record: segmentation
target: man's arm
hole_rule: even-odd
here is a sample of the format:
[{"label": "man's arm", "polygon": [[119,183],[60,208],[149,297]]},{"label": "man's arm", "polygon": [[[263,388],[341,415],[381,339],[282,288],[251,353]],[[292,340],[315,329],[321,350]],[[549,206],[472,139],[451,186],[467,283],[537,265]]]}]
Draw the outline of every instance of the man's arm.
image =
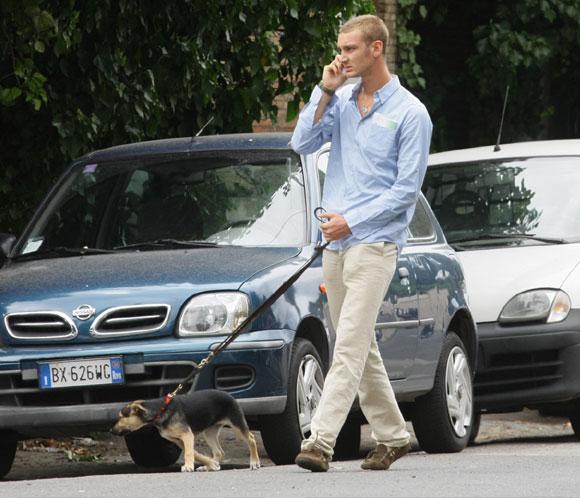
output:
[{"label": "man's arm", "polygon": [[306,154],[314,152],[320,148],[323,144],[331,140],[334,123],[335,107],[337,107],[338,99],[336,95],[331,96],[321,91],[318,85],[313,91],[310,100],[301,112],[291,140],[291,146],[295,152],[302,154]]},{"label": "man's arm", "polygon": [[405,211],[417,201],[422,183],[426,172],[432,128],[432,123],[424,106],[416,106],[410,112],[401,130],[400,143],[397,162],[398,172],[396,180],[392,187],[367,204],[349,211],[343,215],[352,233],[356,236],[361,235],[365,224],[376,225],[386,225],[393,219]]},{"label": "man's arm", "polygon": [[335,117],[338,104],[338,98],[334,92],[347,80],[338,54],[331,63],[325,66],[323,70],[322,83],[326,90],[332,94],[324,92],[317,86],[313,91],[309,102],[300,113],[299,119],[291,140],[291,146],[298,153],[305,154],[315,152],[326,142],[331,140]]}]

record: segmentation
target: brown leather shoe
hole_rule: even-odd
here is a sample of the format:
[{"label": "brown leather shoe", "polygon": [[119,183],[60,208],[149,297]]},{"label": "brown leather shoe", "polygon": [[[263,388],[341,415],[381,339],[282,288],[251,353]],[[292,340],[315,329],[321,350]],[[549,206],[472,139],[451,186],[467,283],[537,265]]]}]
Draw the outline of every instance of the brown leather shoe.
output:
[{"label": "brown leather shoe", "polygon": [[325,472],[328,470],[329,466],[330,457],[324,453],[321,449],[314,447],[313,448],[301,451],[295,459],[295,463],[299,466],[313,472]]},{"label": "brown leather shoe", "polygon": [[392,447],[382,444],[378,444],[375,449],[370,452],[369,453],[361,464],[361,468],[367,470],[386,470],[397,460],[405,455],[410,451],[411,447],[410,443],[408,443],[401,447]]}]

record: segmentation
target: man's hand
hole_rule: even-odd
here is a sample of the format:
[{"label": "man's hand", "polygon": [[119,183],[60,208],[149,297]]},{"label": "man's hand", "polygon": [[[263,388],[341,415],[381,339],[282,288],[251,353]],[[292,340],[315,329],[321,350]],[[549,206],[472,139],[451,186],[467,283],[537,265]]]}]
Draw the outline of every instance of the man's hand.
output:
[{"label": "man's hand", "polygon": [[340,61],[340,57],[338,54],[333,61],[328,65],[324,66],[322,80],[324,86],[332,90],[338,89],[347,79],[347,77],[343,70],[343,66]]},{"label": "man's hand", "polygon": [[320,227],[324,238],[329,241],[338,240],[352,233],[346,221],[342,215],[336,213],[326,212],[320,214],[320,217],[330,220],[321,224]]}]

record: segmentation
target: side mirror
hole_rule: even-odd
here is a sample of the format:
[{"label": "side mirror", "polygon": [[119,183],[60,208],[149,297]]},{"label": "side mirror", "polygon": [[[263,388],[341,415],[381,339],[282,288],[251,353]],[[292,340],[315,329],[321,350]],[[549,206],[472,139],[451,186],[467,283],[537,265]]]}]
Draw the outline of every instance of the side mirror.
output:
[{"label": "side mirror", "polygon": [[5,233],[0,233],[0,268],[4,264],[10,253],[16,241],[16,237],[14,235]]}]

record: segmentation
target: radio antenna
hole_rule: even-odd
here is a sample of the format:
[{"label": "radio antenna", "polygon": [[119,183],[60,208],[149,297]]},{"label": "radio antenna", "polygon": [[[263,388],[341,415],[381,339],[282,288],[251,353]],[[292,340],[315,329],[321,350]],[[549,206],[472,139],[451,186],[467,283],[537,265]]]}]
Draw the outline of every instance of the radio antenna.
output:
[{"label": "radio antenna", "polygon": [[214,120],[214,116],[212,115],[209,119],[194,136],[192,136],[191,142],[193,142],[194,138],[199,137],[206,127]]},{"label": "radio antenna", "polygon": [[494,148],[494,152],[500,151],[501,150],[500,145],[501,136],[505,114],[507,103],[509,92],[509,85],[507,85],[505,94],[503,107],[502,114],[500,122],[499,131],[496,144],[495,144]]}]

